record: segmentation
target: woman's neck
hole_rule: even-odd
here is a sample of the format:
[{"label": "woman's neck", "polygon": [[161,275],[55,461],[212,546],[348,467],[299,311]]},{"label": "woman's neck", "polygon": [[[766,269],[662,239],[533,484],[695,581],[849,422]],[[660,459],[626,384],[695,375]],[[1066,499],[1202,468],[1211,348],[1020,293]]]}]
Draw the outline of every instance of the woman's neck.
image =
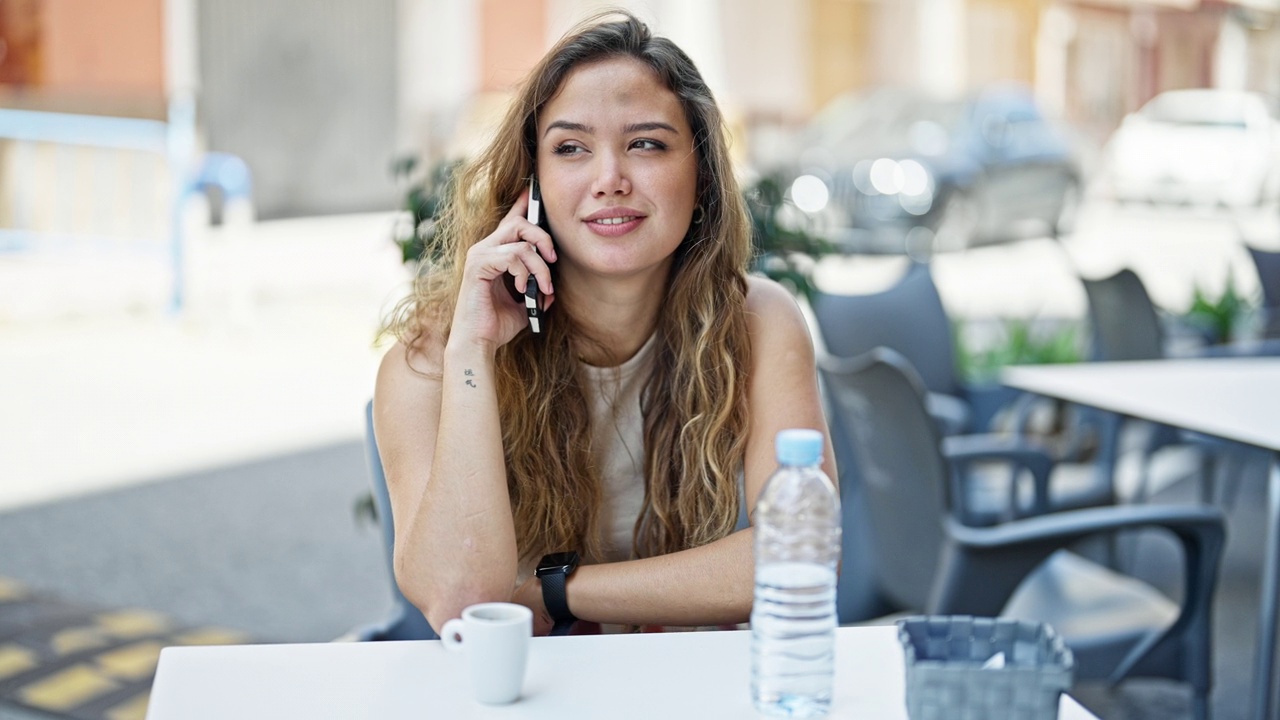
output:
[{"label": "woman's neck", "polygon": [[621,280],[592,277],[562,277],[557,279],[558,303],[563,302],[584,332],[593,342],[584,342],[579,345],[580,359],[588,364],[601,367],[617,366],[635,355],[653,333],[665,292],[666,278],[664,274],[650,279],[638,278]]}]

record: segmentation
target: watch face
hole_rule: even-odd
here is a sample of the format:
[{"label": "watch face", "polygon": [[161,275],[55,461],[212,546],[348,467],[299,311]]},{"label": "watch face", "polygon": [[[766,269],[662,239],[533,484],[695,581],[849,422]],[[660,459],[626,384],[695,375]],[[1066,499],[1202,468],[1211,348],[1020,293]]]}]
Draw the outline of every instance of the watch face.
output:
[{"label": "watch face", "polygon": [[579,562],[579,553],[571,551],[549,554],[544,556],[541,560],[534,574],[540,576],[555,572],[558,572],[567,574],[573,570]]}]

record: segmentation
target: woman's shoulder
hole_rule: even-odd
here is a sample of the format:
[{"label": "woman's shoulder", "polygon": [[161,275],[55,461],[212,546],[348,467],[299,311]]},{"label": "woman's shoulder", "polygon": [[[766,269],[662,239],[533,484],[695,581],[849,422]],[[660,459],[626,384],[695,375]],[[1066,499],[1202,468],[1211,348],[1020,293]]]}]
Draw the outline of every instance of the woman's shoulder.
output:
[{"label": "woman's shoulder", "polygon": [[759,361],[777,353],[791,354],[800,348],[812,348],[812,340],[805,316],[793,294],[774,280],[758,276],[749,276],[746,303],[749,330],[755,355]]},{"label": "woman's shoulder", "polygon": [[793,294],[777,282],[769,278],[756,275],[748,275],[747,281],[746,310],[753,330],[762,329],[779,323],[792,327],[804,327],[804,317]]},{"label": "woman's shoulder", "polygon": [[381,361],[378,374],[378,384],[388,383],[399,385],[407,382],[438,381],[443,371],[444,342],[439,333],[424,331],[415,337],[398,339],[384,355]]}]

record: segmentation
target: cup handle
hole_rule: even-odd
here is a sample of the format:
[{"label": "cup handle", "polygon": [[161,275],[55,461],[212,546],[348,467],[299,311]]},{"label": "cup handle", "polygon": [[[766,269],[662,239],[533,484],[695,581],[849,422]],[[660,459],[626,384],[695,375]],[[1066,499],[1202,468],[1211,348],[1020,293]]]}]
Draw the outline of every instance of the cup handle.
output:
[{"label": "cup handle", "polygon": [[455,618],[446,622],[443,627],[440,634],[441,640],[446,649],[452,651],[460,649],[462,645],[463,632],[464,624],[461,618]]}]

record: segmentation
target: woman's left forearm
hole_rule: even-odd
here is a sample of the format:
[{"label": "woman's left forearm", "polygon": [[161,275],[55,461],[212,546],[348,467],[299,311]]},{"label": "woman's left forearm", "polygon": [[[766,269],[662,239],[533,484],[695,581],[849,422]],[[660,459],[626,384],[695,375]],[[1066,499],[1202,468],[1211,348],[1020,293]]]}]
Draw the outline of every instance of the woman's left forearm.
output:
[{"label": "woman's left forearm", "polygon": [[637,625],[695,626],[746,622],[750,615],[754,586],[753,530],[748,528],[701,547],[656,557],[624,562],[582,566],[569,578],[566,593],[570,610],[580,619],[603,623]]}]

